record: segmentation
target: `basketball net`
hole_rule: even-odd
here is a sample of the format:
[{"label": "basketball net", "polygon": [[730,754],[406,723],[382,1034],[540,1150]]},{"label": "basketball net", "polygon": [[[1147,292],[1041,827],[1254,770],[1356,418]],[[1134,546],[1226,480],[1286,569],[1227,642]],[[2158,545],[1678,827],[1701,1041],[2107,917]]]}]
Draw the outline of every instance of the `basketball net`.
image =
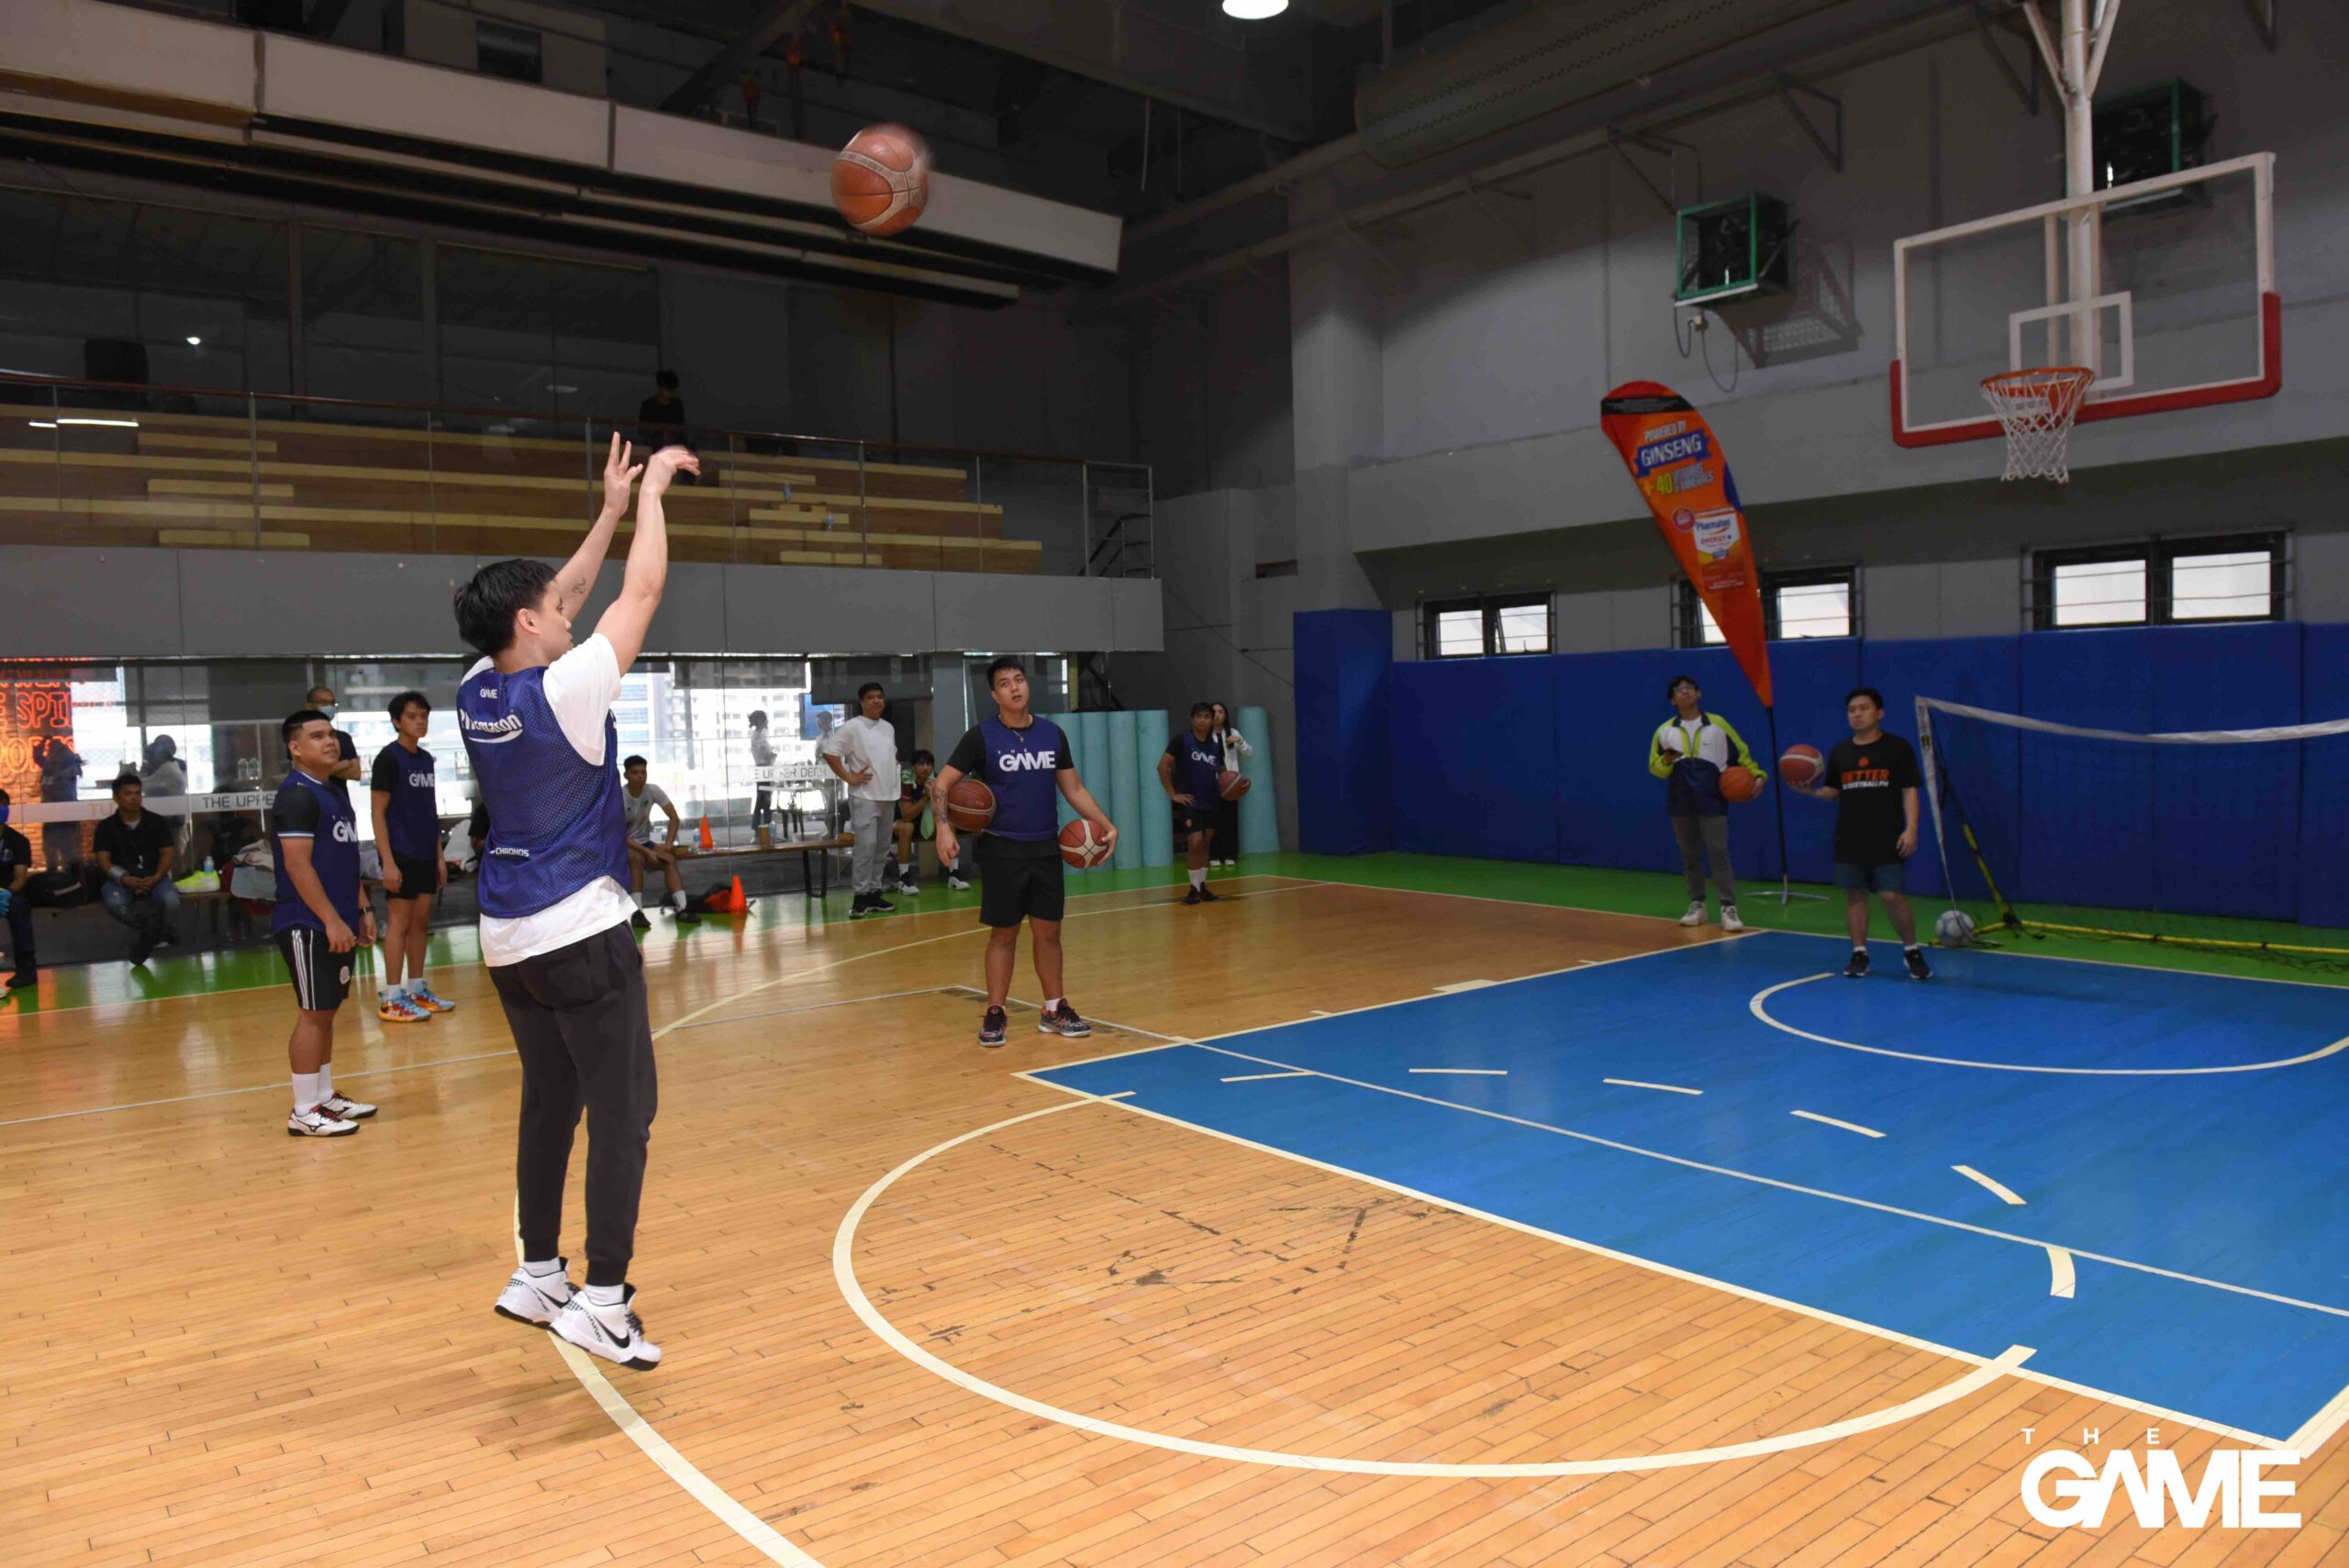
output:
[{"label": "basketball net", "polygon": [[2096,373],[2080,367],[2042,367],[2000,373],[1983,379],[1982,392],[2008,437],[2004,480],[2043,478],[2060,484],[2068,482],[2067,455],[2068,437]]}]

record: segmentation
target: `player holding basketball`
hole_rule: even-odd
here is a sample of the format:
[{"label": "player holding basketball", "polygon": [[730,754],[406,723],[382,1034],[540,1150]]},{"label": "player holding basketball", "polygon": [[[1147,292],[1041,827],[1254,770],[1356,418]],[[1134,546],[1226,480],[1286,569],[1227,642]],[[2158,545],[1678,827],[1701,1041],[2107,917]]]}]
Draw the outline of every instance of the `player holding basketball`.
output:
[{"label": "player holding basketball", "polygon": [[1921,982],[1932,974],[1916,938],[1914,917],[1905,896],[1905,862],[1919,842],[1919,793],[1922,775],[1910,743],[1882,729],[1883,696],[1876,688],[1862,685],[1847,695],[1846,714],[1852,735],[1832,749],[1820,773],[1810,784],[1790,784],[1800,793],[1838,804],[1833,849],[1835,884],[1845,891],[1847,928],[1854,949],[1843,974],[1855,980],[1868,974],[1869,894],[1880,897],[1900,942],[1909,976]]},{"label": "player holding basketball", "polygon": [[981,922],[991,929],[985,959],[986,1004],[978,1038],[982,1047],[1001,1047],[1008,1035],[1006,1004],[1016,962],[1018,934],[1023,917],[1030,924],[1035,970],[1045,998],[1039,1030],[1072,1038],[1089,1036],[1091,1028],[1063,995],[1063,960],[1060,928],[1064,910],[1064,865],[1060,853],[1055,794],[1064,798],[1107,848],[1114,848],[1118,832],[1079,779],[1066,736],[1057,725],[1030,713],[1030,681],[1019,659],[996,658],[986,674],[997,712],[968,730],[930,784],[941,864],[956,864],[961,851],[947,806],[949,793],[964,776],[976,776],[995,793],[996,813],[974,854],[982,884]]},{"label": "player holding basketball", "polygon": [[289,716],[281,727],[293,768],[277,793],[269,817],[271,846],[278,873],[273,927],[297,997],[297,1017],[288,1045],[294,1099],[286,1132],[296,1137],[347,1137],[378,1108],[337,1094],[332,1086],[331,1060],[335,1018],[348,993],[353,948],[377,940],[373,908],[361,909],[358,829],[346,792],[335,776],[341,762],[340,740],[327,715],[306,707]]},{"label": "player holding basketball", "polygon": [[1721,785],[1723,771],[1732,766],[1748,770],[1759,780],[1765,776],[1740,734],[1726,720],[1702,711],[1701,689],[1692,676],[1678,673],[1668,682],[1667,698],[1675,711],[1652,736],[1649,772],[1667,783],[1667,811],[1678,844],[1689,904],[1679,923],[1689,928],[1702,924],[1706,914],[1704,862],[1709,859],[1720,902],[1720,920],[1724,932],[1742,931],[1729,851],[1727,806]]},{"label": "player holding basketball", "polygon": [[[663,595],[668,560],[662,495],[679,472],[698,473],[698,462],[685,447],[662,448],[639,470],[616,433],[608,449],[603,511],[575,555],[558,572],[537,561],[509,560],[483,566],[455,596],[461,635],[484,655],[459,684],[459,723],[491,822],[478,875],[482,948],[523,1066],[515,1200],[522,1261],[495,1306],[499,1315],[548,1328],[589,1352],[639,1370],[657,1364],[662,1351],[646,1339],[628,1280],[658,1083],[640,957],[631,933],[626,818],[611,708]],[[588,1118],[586,1284],[574,1295],[558,1248],[566,1167],[583,1106]],[[571,634],[638,473],[643,474],[621,590],[584,643]]]},{"label": "player holding basketball", "polygon": [[1225,749],[1215,732],[1216,705],[1201,702],[1191,708],[1189,730],[1172,738],[1158,765],[1158,777],[1174,807],[1174,830],[1186,836],[1187,872],[1190,888],[1184,900],[1187,906],[1218,900],[1206,884],[1218,810],[1221,803],[1219,784]]}]

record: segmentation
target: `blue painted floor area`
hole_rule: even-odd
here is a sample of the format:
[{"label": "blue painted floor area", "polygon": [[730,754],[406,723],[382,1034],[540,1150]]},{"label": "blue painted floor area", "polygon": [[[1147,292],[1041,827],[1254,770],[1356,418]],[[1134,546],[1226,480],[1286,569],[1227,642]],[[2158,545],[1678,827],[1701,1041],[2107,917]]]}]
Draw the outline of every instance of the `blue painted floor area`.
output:
[{"label": "blue painted floor area", "polygon": [[[2025,1343],[2035,1371],[2277,1440],[2289,1437],[2349,1380],[2349,1050],[2295,1068],[2180,1077],[2091,1077],[1939,1065],[1836,1048],[1771,1028],[1750,1009],[1765,988],[1842,966],[1842,943],[1772,933],[1031,1074],[1089,1094],[1129,1092],[1148,1110],[1642,1259],[1989,1358]],[[1900,975],[1898,949],[1878,945],[1870,980],[1822,979],[1771,996],[1770,1016],[1796,1028],[1857,1044],[1988,1062],[2138,1069],[2232,1065],[2303,1055],[2349,1036],[2349,995],[2339,990],[1982,952],[1936,953],[1937,979],[1920,985]],[[2076,1296],[2053,1296],[2049,1244],[2075,1253]],[[2016,1207],[1952,1168],[1977,1169],[2026,1200]],[[1413,1074],[1415,1066],[1502,1069],[1500,1078]],[[1226,1084],[1220,1079],[1287,1068],[1316,1076]],[[1701,1090],[1696,1096],[1605,1084],[1609,1077]],[[1794,1117],[1796,1109],[1862,1125],[1882,1139]]]}]

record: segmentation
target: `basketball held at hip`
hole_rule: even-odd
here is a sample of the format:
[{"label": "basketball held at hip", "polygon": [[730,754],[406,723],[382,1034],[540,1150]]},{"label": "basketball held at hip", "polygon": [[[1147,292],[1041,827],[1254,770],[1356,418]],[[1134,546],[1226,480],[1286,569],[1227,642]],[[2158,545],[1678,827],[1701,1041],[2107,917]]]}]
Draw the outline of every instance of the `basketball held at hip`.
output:
[{"label": "basketball held at hip", "polygon": [[918,220],[927,206],[930,150],[918,136],[900,125],[878,125],[861,130],[836,156],[831,175],[831,195],[836,208],[852,228],[877,237],[901,233]]},{"label": "basketball held at hip", "polygon": [[1749,802],[1758,796],[1764,786],[1764,781],[1756,773],[1743,766],[1733,766],[1723,770],[1720,774],[1720,789],[1724,801],[1733,804]]},{"label": "basketball held at hip", "polygon": [[1082,871],[1092,869],[1108,857],[1112,850],[1108,841],[1097,834],[1092,823],[1083,818],[1076,818],[1064,825],[1059,835],[1060,853],[1064,862],[1072,868]]},{"label": "basketball held at hip", "polygon": [[976,833],[985,831],[991,823],[996,807],[994,793],[988,785],[977,779],[964,778],[956,782],[947,793],[946,812],[950,826],[958,833]]}]

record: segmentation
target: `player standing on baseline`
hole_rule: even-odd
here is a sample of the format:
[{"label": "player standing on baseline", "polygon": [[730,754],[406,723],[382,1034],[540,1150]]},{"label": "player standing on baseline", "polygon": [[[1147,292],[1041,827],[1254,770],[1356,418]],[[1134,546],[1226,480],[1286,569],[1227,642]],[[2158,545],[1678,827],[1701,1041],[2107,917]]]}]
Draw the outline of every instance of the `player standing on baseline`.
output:
[{"label": "player standing on baseline", "polygon": [[1019,660],[1006,656],[992,662],[986,675],[997,712],[968,730],[931,783],[937,851],[942,865],[959,863],[959,840],[948,812],[949,791],[965,776],[975,776],[994,792],[996,811],[974,854],[981,881],[981,922],[991,929],[985,959],[986,1003],[978,1040],[984,1048],[1004,1046],[1008,1033],[1006,1004],[1016,962],[1019,929],[1024,917],[1030,926],[1035,970],[1045,997],[1039,1030],[1076,1039],[1091,1034],[1091,1027],[1064,998],[1061,924],[1065,908],[1064,863],[1059,852],[1056,791],[1112,850],[1118,832],[1079,779],[1066,736],[1056,724],[1030,714],[1029,677]]},{"label": "player standing on baseline", "polygon": [[1916,753],[1908,741],[1882,730],[1883,697],[1877,689],[1862,685],[1847,695],[1846,714],[1852,734],[1831,751],[1817,782],[1790,785],[1800,793],[1839,804],[1832,850],[1835,884],[1845,891],[1847,928],[1854,949],[1843,973],[1848,978],[1865,978],[1869,969],[1870,893],[1881,899],[1900,942],[1909,976],[1919,981],[1930,979],[1932,973],[1916,939],[1914,916],[1905,897],[1905,862],[1919,842],[1919,795],[1921,775]]},{"label": "player standing on baseline", "polygon": [[[520,1263],[495,1305],[500,1315],[545,1327],[595,1355],[640,1370],[657,1364],[662,1351],[646,1339],[628,1280],[658,1083],[640,955],[631,934],[626,822],[611,708],[663,595],[668,559],[662,495],[679,472],[697,473],[699,462],[683,447],[662,448],[639,470],[615,433],[607,460],[604,509],[577,552],[559,572],[538,561],[509,560],[484,566],[455,595],[460,633],[484,655],[459,685],[460,728],[491,822],[478,876],[482,950],[516,1043],[523,1072],[516,1177]],[[588,1118],[586,1284],[574,1294],[558,1248],[566,1167],[583,1106]],[[573,645],[572,627],[592,587],[633,480],[642,473],[634,531],[620,590],[586,640]]]},{"label": "player standing on baseline", "polygon": [[286,717],[281,729],[294,766],[275,795],[269,818],[271,845],[277,872],[273,928],[296,994],[298,1014],[288,1045],[294,1102],[285,1129],[295,1137],[348,1137],[378,1107],[342,1096],[332,1088],[331,1060],[335,1018],[348,992],[354,948],[377,940],[373,907],[362,909],[358,829],[345,789],[337,778],[342,761],[339,739],[325,713],[305,708]]}]

